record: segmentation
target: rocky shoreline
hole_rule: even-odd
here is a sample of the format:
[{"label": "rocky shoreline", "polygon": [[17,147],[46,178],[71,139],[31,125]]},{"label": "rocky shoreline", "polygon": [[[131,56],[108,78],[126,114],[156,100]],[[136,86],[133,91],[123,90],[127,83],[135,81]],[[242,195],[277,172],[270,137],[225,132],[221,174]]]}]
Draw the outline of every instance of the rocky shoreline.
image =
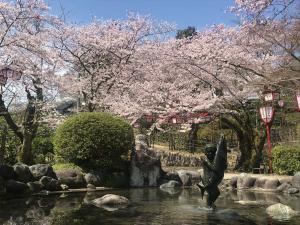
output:
[{"label": "rocky shoreline", "polygon": [[[85,174],[78,170],[74,169],[70,169],[54,171],[51,165],[45,164],[38,164],[30,166],[23,164],[17,164],[13,166],[5,165],[0,165],[0,196],[7,195],[32,194],[38,193],[43,194],[51,193],[76,192],[81,189],[86,191],[97,190],[103,190],[104,183],[104,177],[101,173],[91,172]],[[112,173],[105,176],[110,177],[105,182],[109,182],[111,186],[126,186],[129,179],[125,173]]]},{"label": "rocky shoreline", "polygon": [[297,172],[294,176],[288,177],[279,178],[275,177],[257,177],[254,175],[244,173],[238,174],[240,175],[233,176],[229,179],[224,179],[221,186],[224,189],[247,190],[258,191],[271,192],[275,192],[289,194],[299,194],[300,186],[300,172]]}]

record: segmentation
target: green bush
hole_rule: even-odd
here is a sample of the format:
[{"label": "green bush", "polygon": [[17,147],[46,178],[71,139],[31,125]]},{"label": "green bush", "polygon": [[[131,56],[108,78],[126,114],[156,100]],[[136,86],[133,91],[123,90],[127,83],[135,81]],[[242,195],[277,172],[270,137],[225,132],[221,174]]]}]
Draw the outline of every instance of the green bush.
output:
[{"label": "green bush", "polygon": [[300,171],[300,146],[296,147],[292,146],[276,146],[273,150],[273,168],[276,173],[279,174],[293,175],[295,172]]},{"label": "green bush", "polygon": [[3,118],[0,118],[0,151],[2,151],[4,152],[1,152],[1,156],[3,156],[3,163],[11,165],[15,164],[17,162],[16,157],[17,159],[18,150],[21,144],[20,140],[9,127],[6,122]]},{"label": "green bush", "polygon": [[107,170],[115,169],[118,164],[122,161],[122,156],[127,157],[129,151],[132,147],[133,143],[133,130],[131,126],[121,118],[115,117],[107,113],[82,113],[69,118],[59,126],[54,136],[53,143],[54,141],[54,150],[57,158],[61,161],[74,163],[84,168],[109,169]]},{"label": "green bush", "polygon": [[47,126],[45,125],[40,125],[37,132],[36,136],[33,141],[32,144],[32,152],[34,159],[34,163],[52,163],[52,156],[54,152],[53,147],[52,139],[53,137],[54,131]]}]

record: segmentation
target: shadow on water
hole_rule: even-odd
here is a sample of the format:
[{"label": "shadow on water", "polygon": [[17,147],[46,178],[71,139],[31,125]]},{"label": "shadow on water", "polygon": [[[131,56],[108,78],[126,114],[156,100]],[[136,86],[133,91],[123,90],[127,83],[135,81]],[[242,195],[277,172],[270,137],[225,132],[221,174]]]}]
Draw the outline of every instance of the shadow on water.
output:
[{"label": "shadow on water", "polygon": [[0,224],[11,225],[41,225],[77,225],[81,224],[88,225],[104,224],[117,225],[179,225],[183,224],[190,225],[208,224],[237,225],[253,225],[268,224],[272,225],[291,224],[299,224],[299,217],[295,217],[287,221],[277,221],[272,219],[267,215],[265,210],[269,205],[280,202],[290,206],[295,210],[300,211],[300,199],[299,195],[292,196],[284,195],[278,195],[273,193],[243,192],[232,191],[222,193],[220,197],[216,202],[217,210],[208,210],[205,206],[205,200],[202,200],[198,191],[193,189],[182,189],[166,192],[154,188],[152,189],[141,189],[119,190],[110,191],[110,193],[118,194],[129,198],[132,203],[129,208],[111,212],[91,205],[89,201],[100,197],[109,192],[90,192],[85,194],[75,194],[56,196],[50,196],[10,199],[0,199]]}]

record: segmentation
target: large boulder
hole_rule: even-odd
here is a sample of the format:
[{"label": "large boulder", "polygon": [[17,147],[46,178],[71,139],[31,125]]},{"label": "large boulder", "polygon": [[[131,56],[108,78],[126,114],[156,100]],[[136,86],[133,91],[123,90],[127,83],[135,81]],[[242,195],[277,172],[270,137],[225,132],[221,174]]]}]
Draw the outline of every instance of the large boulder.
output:
[{"label": "large boulder", "polygon": [[53,177],[43,176],[40,180],[39,182],[41,183],[45,190],[52,191],[58,191],[62,190],[61,185],[60,187],[60,182],[58,180],[51,178]]},{"label": "large boulder", "polygon": [[237,189],[237,184],[238,176],[233,176],[230,180],[230,187],[235,189],[236,187]]},{"label": "large boulder", "polygon": [[66,169],[68,170],[64,170],[56,171],[56,173],[57,177],[61,184],[65,184],[70,188],[85,188],[86,186],[86,182],[83,175],[81,171],[73,169]]},{"label": "large boulder", "polygon": [[292,179],[292,186],[296,188],[300,189],[300,171],[296,173],[295,174]]},{"label": "large boulder", "polygon": [[117,195],[111,194],[107,194],[100,198],[94,199],[95,200],[91,201],[91,204],[95,205],[96,207],[100,207],[105,209],[109,211],[112,211],[127,207],[130,205],[130,201],[125,197]]},{"label": "large boulder", "polygon": [[176,181],[182,184],[181,181],[180,176],[179,178],[178,172],[174,171],[175,172],[165,172],[163,175],[161,182],[161,184],[167,183],[168,181],[172,181],[170,180]]},{"label": "large boulder", "polygon": [[196,171],[189,171],[187,172],[191,175],[192,183],[195,184],[199,183],[202,179],[200,172]]},{"label": "large boulder", "polygon": [[256,178],[252,177],[249,175],[245,173],[243,173],[238,176],[237,185],[237,189],[248,189],[253,187],[256,180]]},{"label": "large boulder", "polygon": [[288,206],[280,203],[279,203],[272,205],[267,208],[266,211],[272,218],[279,220],[287,220],[294,216],[298,215],[298,213]]},{"label": "large boulder", "polygon": [[6,191],[7,193],[16,194],[22,194],[28,191],[28,187],[25,183],[13,180],[8,180],[6,183]]},{"label": "large boulder", "polygon": [[0,165],[0,177],[4,178],[6,180],[15,179],[16,175],[14,171],[14,168],[12,166],[6,165]]},{"label": "large boulder", "polygon": [[94,172],[90,172],[90,173],[85,174],[84,178],[87,184],[91,184],[96,186],[100,186],[101,185],[101,181],[102,181],[100,176],[99,174]]},{"label": "large boulder", "polygon": [[192,176],[189,172],[184,170],[180,170],[179,172],[178,170],[178,174],[181,180],[182,185],[185,186],[191,186],[192,184]]},{"label": "large boulder", "polygon": [[136,143],[135,150],[132,155],[131,159],[130,172],[130,186],[135,187],[154,186],[158,186],[163,174],[162,172],[160,159],[156,156],[155,152],[149,149],[147,142],[147,137],[144,135],[137,135],[135,142]]},{"label": "large boulder", "polygon": [[287,193],[288,189],[289,189],[293,186],[289,183],[285,182],[286,183],[283,183],[276,188],[276,190],[282,192]]},{"label": "large boulder", "polygon": [[160,185],[160,189],[162,190],[165,189],[174,188],[172,189],[176,188],[179,188],[181,185],[182,184],[177,181],[172,180],[167,183]]},{"label": "large boulder", "polygon": [[277,189],[277,188],[280,184],[278,179],[269,179],[265,182],[264,187],[264,189],[274,190]]},{"label": "large boulder", "polygon": [[27,185],[30,191],[34,193],[39,192],[43,189],[43,185],[38,181],[34,181],[36,182],[28,182]]},{"label": "large boulder", "polygon": [[299,193],[299,190],[297,188],[291,187],[293,188],[289,188],[286,193],[290,194],[294,194]]},{"label": "large boulder", "polygon": [[38,180],[44,176],[47,176],[52,178],[57,179],[56,175],[53,170],[53,169],[50,165],[46,164],[37,164],[29,167],[31,173],[35,179],[36,180]]},{"label": "large boulder", "polygon": [[17,164],[13,166],[14,170],[14,171],[16,175],[16,180],[20,181],[21,182],[25,183],[29,182],[34,181],[34,178],[30,171],[29,166],[28,166],[24,164]]},{"label": "large boulder", "polygon": [[254,188],[264,188],[265,186],[265,182],[266,184],[267,179],[263,178],[257,178],[254,184]]}]

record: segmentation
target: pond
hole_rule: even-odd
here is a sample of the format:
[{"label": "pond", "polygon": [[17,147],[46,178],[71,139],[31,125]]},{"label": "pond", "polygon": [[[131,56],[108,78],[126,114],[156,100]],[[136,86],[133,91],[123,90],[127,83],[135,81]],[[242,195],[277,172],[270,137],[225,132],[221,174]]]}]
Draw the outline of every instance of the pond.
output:
[{"label": "pond", "polygon": [[[118,190],[111,191],[91,192],[81,194],[72,194],[56,196],[37,196],[24,198],[24,197],[9,199],[0,199],[0,224],[13,225],[17,224],[66,225],[96,225],[100,224],[119,225],[181,225],[218,224],[227,225],[268,224],[272,225],[287,224],[300,224],[300,217],[295,217],[289,220],[281,221],[271,219],[266,212],[266,207],[272,204],[280,202],[290,206],[295,210],[300,211],[300,195],[279,195],[272,193],[244,192],[229,191],[223,192],[216,202],[217,208],[215,211],[211,211],[205,210],[205,201],[201,199],[199,191],[195,189],[185,189],[176,191],[164,192],[157,188],[142,189]],[[117,194],[129,198],[132,204],[129,208],[116,211],[109,211],[90,205],[89,201],[109,193]]]}]

